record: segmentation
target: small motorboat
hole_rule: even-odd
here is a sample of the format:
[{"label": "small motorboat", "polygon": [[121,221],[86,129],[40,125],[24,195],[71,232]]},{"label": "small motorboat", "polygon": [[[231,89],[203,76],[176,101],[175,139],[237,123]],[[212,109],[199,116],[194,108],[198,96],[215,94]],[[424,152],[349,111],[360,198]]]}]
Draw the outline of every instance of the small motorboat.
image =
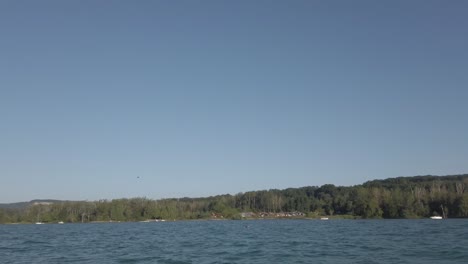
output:
[{"label": "small motorboat", "polygon": [[440,220],[444,218],[441,216],[431,216],[430,219],[436,220]]}]

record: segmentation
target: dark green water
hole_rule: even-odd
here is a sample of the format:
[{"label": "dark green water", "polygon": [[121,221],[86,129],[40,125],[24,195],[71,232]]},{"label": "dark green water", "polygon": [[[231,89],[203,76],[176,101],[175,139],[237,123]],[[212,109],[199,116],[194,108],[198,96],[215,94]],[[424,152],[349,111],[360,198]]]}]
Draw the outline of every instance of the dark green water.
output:
[{"label": "dark green water", "polygon": [[468,220],[331,220],[327,221],[311,220],[269,220],[247,221],[194,221],[143,223],[71,224],[29,225],[0,225],[0,263],[190,263],[468,263]]}]

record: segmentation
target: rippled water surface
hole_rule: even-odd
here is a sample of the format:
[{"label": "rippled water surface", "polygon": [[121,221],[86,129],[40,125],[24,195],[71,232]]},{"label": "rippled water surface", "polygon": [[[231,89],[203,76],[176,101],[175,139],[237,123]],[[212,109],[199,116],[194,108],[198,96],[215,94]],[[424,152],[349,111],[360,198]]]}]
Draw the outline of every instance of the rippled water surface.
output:
[{"label": "rippled water surface", "polygon": [[327,221],[311,220],[262,220],[240,221],[196,221],[132,223],[14,225],[0,225],[0,263],[190,263],[468,263],[468,220],[331,220]]}]

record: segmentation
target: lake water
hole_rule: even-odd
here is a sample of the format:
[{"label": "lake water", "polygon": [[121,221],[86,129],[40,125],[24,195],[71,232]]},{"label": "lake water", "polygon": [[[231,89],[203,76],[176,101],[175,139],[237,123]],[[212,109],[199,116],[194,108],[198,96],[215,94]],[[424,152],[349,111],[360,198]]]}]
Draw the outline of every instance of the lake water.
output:
[{"label": "lake water", "polygon": [[468,220],[462,219],[444,220],[278,220],[224,221],[196,221],[133,223],[15,225],[0,225],[0,263],[187,263],[468,263]]}]

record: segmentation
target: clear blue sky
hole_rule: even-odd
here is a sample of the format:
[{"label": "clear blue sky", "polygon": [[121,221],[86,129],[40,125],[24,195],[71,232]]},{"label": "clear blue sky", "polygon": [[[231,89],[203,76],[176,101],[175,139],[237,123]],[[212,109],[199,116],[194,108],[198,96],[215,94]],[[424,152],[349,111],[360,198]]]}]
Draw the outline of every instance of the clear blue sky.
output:
[{"label": "clear blue sky", "polygon": [[151,198],[178,197],[195,197],[262,189],[295,187],[326,184],[353,185],[372,179],[429,174],[440,175],[468,173],[468,3],[463,1],[106,1],[29,1],[0,0],[0,202],[24,201],[39,198],[89,200],[144,196]]}]

